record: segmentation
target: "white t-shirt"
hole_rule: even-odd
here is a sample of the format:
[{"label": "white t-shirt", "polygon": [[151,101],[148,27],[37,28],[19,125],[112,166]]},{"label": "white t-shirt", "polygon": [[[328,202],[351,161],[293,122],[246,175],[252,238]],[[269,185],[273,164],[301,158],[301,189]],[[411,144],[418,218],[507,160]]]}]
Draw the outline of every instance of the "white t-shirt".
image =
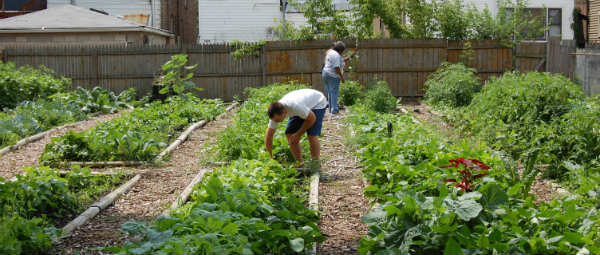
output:
[{"label": "white t-shirt", "polygon": [[341,78],[335,71],[335,67],[339,67],[343,75],[343,71],[345,63],[343,60],[342,56],[336,51],[332,49],[330,49],[329,51],[328,49],[325,59],[325,64],[323,70],[325,72],[329,74],[330,76],[335,77]]},{"label": "white t-shirt", "polygon": [[[283,97],[279,102],[282,104],[287,111],[286,117],[292,117],[297,116],[303,119],[306,119],[312,109],[325,109],[328,103],[326,97],[319,91],[312,89],[301,89],[294,91],[290,92]],[[279,123],[270,119],[268,127],[272,129],[276,129]]]}]

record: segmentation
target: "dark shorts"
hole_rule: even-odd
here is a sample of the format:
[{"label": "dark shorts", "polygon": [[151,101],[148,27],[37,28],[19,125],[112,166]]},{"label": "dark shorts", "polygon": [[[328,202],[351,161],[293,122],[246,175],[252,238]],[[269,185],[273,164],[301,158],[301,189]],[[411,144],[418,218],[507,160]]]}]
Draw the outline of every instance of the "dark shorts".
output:
[{"label": "dark shorts", "polygon": [[[312,112],[315,114],[316,118],[315,122],[312,127],[307,130],[307,136],[321,136],[323,118],[326,112],[326,109],[312,109]],[[286,127],[285,134],[289,134],[296,133],[301,127],[304,121],[305,120],[299,117],[295,116],[290,118],[289,119]]]}]

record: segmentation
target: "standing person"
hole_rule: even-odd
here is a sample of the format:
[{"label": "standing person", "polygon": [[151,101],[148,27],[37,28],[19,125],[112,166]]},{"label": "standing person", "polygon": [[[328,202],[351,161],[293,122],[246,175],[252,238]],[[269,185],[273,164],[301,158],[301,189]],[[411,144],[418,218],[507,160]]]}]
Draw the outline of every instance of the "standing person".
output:
[{"label": "standing person", "polygon": [[303,134],[306,133],[309,141],[312,160],[318,164],[320,156],[320,146],[318,138],[321,134],[323,118],[326,112],[327,100],[321,92],[311,89],[301,89],[287,93],[281,100],[271,103],[267,112],[270,120],[266,131],[265,142],[266,150],[273,159],[272,151],[273,137],[279,123],[289,116],[289,118],[285,132],[289,146],[295,160],[299,162],[301,169],[304,165],[301,153],[300,140]]},{"label": "standing person", "polygon": [[329,101],[329,110],[331,114],[336,114],[339,112],[338,99],[340,83],[344,83],[345,81],[343,74],[343,69],[345,64],[345,60],[341,55],[345,50],[345,45],[342,41],[338,41],[333,44],[332,48],[328,50],[326,54],[324,66],[322,72],[322,77],[324,84],[324,89],[326,94]]}]

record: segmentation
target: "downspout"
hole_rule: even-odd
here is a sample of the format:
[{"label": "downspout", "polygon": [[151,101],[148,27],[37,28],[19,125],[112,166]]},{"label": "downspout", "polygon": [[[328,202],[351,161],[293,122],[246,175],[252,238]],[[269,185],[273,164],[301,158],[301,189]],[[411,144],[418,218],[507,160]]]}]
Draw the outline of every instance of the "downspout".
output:
[{"label": "downspout", "polygon": [[151,16],[150,20],[151,18],[150,23],[151,27],[154,27],[154,8],[153,1],[151,0],[149,0],[151,11]]}]

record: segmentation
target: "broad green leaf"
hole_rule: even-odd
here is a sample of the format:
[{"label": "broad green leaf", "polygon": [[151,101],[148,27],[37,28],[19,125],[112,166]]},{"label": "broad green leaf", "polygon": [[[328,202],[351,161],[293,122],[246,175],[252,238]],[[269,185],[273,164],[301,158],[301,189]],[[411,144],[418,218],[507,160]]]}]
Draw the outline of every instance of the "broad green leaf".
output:
[{"label": "broad green leaf", "polygon": [[450,237],[446,243],[444,250],[444,255],[462,255],[463,253],[461,248],[457,241]]},{"label": "broad green leaf", "polygon": [[296,238],[289,241],[290,245],[293,251],[298,252],[298,253],[303,251],[304,249],[304,239],[302,238]]},{"label": "broad green leaf", "polygon": [[460,200],[456,202],[455,206],[454,211],[462,220],[467,221],[477,217],[482,210],[483,209],[481,205],[474,200]]},{"label": "broad green leaf", "polygon": [[501,186],[496,183],[487,183],[478,190],[484,195],[480,201],[484,207],[492,210],[497,208],[501,205],[507,204],[508,200],[508,196]]},{"label": "broad green leaf", "polygon": [[237,233],[238,231],[238,225],[232,222],[229,222],[221,231],[222,233],[226,235],[232,235]]}]

